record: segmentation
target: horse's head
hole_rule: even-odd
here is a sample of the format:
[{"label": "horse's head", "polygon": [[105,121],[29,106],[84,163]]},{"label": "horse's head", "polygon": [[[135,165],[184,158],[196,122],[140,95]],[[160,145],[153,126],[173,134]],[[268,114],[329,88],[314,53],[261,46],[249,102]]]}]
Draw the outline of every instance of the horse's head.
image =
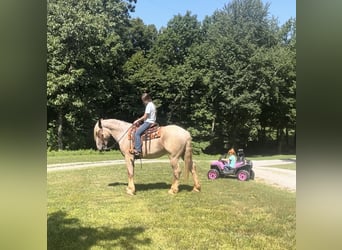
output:
[{"label": "horse's head", "polygon": [[103,127],[102,123],[102,119],[101,119],[95,124],[94,131],[94,139],[96,143],[96,146],[98,150],[103,151],[107,149],[107,145],[109,140],[111,136],[110,130],[107,128]]}]

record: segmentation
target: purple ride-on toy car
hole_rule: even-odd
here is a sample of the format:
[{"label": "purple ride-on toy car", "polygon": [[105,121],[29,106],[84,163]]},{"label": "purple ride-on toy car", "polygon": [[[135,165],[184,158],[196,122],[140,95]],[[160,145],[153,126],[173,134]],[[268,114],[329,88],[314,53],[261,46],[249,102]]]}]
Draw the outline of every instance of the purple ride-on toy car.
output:
[{"label": "purple ride-on toy car", "polygon": [[243,181],[248,181],[249,179],[254,180],[255,172],[254,174],[253,168],[252,170],[253,165],[252,161],[248,160],[245,159],[243,150],[239,149],[237,153],[237,159],[236,163],[235,168],[231,168],[229,169],[224,167],[224,166],[227,162],[221,159],[226,157],[226,155],[222,155],[217,161],[212,161],[210,165],[210,169],[211,168],[208,172],[208,179],[214,180],[220,177],[232,176],[236,176],[238,180]]}]

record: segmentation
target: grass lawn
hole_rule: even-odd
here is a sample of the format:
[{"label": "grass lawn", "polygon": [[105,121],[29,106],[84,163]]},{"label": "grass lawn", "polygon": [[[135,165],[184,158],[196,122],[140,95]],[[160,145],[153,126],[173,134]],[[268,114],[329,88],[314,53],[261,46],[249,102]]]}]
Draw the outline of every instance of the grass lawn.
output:
[{"label": "grass lawn", "polygon": [[[93,150],[79,150],[75,151],[47,151],[47,164],[67,163],[72,162],[89,162],[110,160],[124,159],[119,151],[114,150],[106,152],[101,152]],[[252,160],[261,160],[282,159],[286,159],[295,158],[295,155],[284,155],[264,156],[258,155],[260,156],[255,156],[249,157],[247,154],[246,158]],[[220,155],[211,155],[201,154],[199,155],[194,155],[194,160],[214,160],[218,159]],[[167,156],[165,156],[159,159],[167,159]]]},{"label": "grass lawn", "polygon": [[144,164],[142,170],[138,164],[136,170],[136,181],[137,196],[127,196],[125,192],[127,180],[126,168],[122,165],[53,172],[47,172],[48,208],[48,249],[184,249],[295,249],[296,221],[296,194],[251,181],[241,182],[231,178],[218,179],[214,181],[207,180],[206,175],[208,168],[207,163],[200,163],[198,167],[203,191],[199,193],[191,193],[192,181],[186,182],[182,177],[182,184],[177,195],[172,196],[167,193],[171,182],[171,169],[169,164]]},{"label": "grass lawn", "polygon": [[279,168],[283,169],[296,170],[296,163],[292,163],[288,164],[280,165],[267,166],[265,167]]}]

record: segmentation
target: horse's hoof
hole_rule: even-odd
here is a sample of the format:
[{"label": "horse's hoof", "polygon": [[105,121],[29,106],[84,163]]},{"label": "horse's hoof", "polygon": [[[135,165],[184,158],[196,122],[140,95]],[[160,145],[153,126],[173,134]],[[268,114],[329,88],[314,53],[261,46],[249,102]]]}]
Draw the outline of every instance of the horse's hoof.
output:
[{"label": "horse's hoof", "polygon": [[194,187],[192,191],[195,192],[200,192],[200,188],[198,188]]},{"label": "horse's hoof", "polygon": [[131,191],[126,191],[127,194],[133,196],[135,195],[135,192]]},{"label": "horse's hoof", "polygon": [[129,195],[135,195],[135,191],[130,190],[132,189],[126,188],[126,193]]},{"label": "horse's hoof", "polygon": [[175,192],[173,189],[169,189],[168,193],[172,195],[174,195],[178,192]]}]

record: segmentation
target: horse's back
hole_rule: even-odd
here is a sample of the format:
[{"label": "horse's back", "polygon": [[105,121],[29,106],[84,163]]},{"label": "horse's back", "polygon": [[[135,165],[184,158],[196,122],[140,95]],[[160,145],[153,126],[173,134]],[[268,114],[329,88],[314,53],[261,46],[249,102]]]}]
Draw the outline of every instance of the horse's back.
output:
[{"label": "horse's back", "polygon": [[172,157],[181,157],[184,153],[188,144],[191,139],[190,133],[186,130],[179,126],[175,125],[168,125],[161,128],[161,136],[160,141],[162,146],[171,156]]},{"label": "horse's back", "polygon": [[162,126],[161,129],[161,136],[164,137],[169,137],[182,138],[187,140],[187,139],[191,138],[191,136],[189,132],[183,128],[177,125],[169,125],[165,126]]}]

